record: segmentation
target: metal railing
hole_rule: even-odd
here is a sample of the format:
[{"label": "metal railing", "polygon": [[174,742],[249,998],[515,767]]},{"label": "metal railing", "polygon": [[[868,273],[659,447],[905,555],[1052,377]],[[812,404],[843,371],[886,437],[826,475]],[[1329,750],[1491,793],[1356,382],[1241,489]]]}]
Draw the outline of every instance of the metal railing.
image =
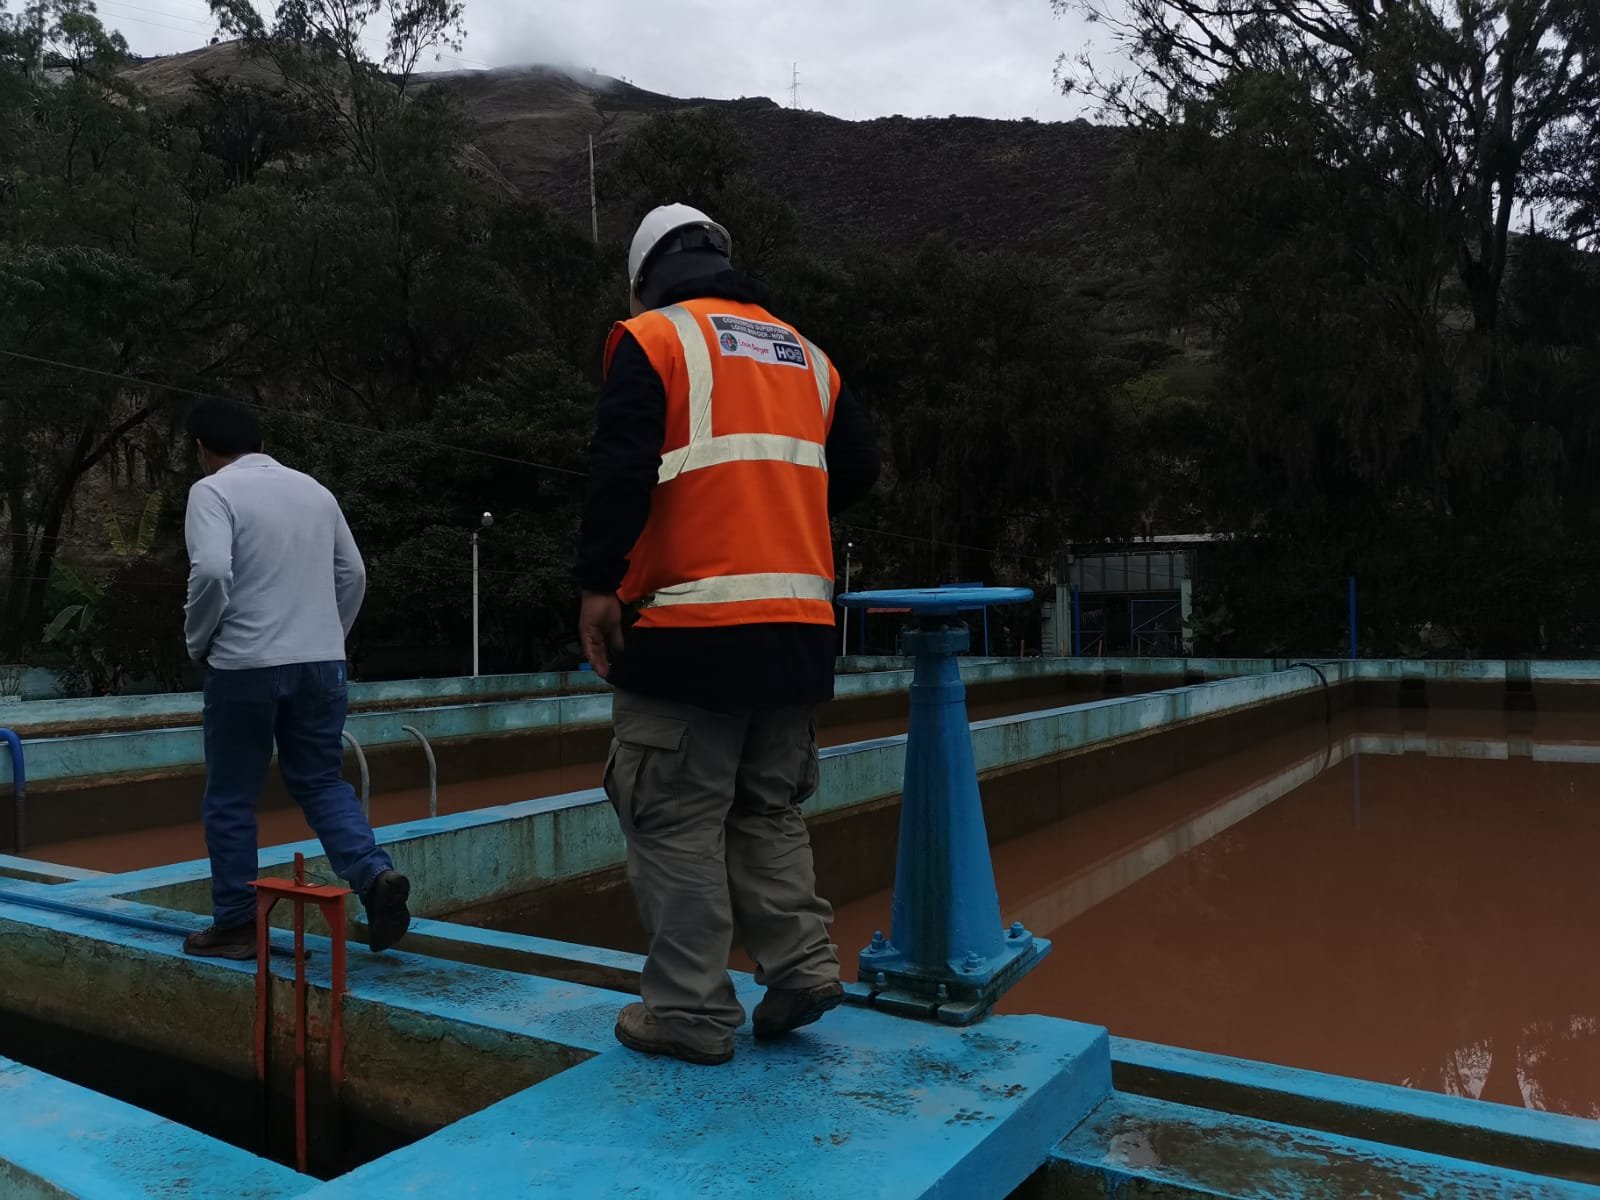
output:
[{"label": "metal railing", "polygon": [[426,756],[429,772],[429,790],[428,813],[430,818],[438,816],[437,764],[434,753],[426,736],[414,726],[408,724],[401,727],[403,732],[408,733],[420,743]]},{"label": "metal railing", "polygon": [[346,728],[341,734],[343,741],[349,745],[356,755],[360,774],[360,798],[363,815],[370,821],[370,774],[365,754],[355,737]]},{"label": "metal railing", "polygon": [[9,728],[0,728],[0,739],[8,744],[11,758],[14,795],[14,838],[16,851],[21,854],[27,850],[26,790],[26,776],[23,747],[19,736]]}]

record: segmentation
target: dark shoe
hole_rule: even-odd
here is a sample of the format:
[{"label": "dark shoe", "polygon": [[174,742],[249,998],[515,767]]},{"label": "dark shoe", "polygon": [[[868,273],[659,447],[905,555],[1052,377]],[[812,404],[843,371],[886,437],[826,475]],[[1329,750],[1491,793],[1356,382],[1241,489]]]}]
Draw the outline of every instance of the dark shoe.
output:
[{"label": "dark shoe", "polygon": [[829,1011],[841,1004],[844,998],[844,989],[838,980],[801,989],[786,989],[770,988],[754,1010],[753,1017],[754,1036],[759,1039],[776,1038],[816,1021]]},{"label": "dark shoe", "polygon": [[634,1003],[620,1010],[615,1027],[615,1036],[622,1045],[641,1053],[666,1056],[697,1065],[714,1066],[726,1063],[734,1056],[731,1036],[721,1049],[709,1050],[694,1046],[676,1037],[651,1015],[643,1003]]},{"label": "dark shoe", "polygon": [[368,928],[368,946],[374,952],[384,951],[400,940],[408,930],[411,918],[407,904],[410,886],[408,878],[389,868],[382,872],[362,896]]},{"label": "dark shoe", "polygon": [[253,923],[222,929],[214,924],[185,938],[183,944],[183,952],[193,956],[220,958],[242,961],[253,959],[257,956],[256,928]]}]

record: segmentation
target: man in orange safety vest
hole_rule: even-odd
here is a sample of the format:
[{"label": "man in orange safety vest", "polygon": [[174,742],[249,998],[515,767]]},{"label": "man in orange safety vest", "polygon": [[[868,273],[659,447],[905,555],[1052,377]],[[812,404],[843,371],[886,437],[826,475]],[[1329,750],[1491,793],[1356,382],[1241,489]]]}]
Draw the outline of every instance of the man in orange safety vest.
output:
[{"label": "man in orange safety vest", "polygon": [[633,317],[615,326],[608,344],[578,557],[582,644],[592,666],[614,686],[614,737],[604,785],[628,843],[628,874],[650,942],[639,1002],[621,1010],[615,1035],[632,1049],[709,1065],[728,1061],[745,1015],[725,968],[736,931],[767,991],[753,1013],[756,1038],[777,1037],[814,1021],[843,1000],[829,906],[817,895],[809,836],[798,807],[818,786],[814,706],[833,697],[835,631],[834,570],[829,514],[863,497],[877,479],[877,452],[867,417],[827,356],[794,327],[770,313],[762,285],[732,268],[729,232],[697,209],[677,203],[648,213],[632,241],[629,264]]}]

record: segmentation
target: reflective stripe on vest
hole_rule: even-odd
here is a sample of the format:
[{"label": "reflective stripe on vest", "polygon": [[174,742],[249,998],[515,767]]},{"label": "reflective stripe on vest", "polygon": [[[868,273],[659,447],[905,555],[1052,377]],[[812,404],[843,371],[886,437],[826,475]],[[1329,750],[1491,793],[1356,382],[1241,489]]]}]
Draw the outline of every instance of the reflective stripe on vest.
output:
[{"label": "reflective stripe on vest", "polygon": [[641,607],[648,608],[692,604],[714,604],[774,600],[798,600],[832,602],[835,581],[805,574],[765,573],[715,577],[662,588],[644,601]]},{"label": "reflective stripe on vest", "polygon": [[824,445],[806,440],[770,434],[734,434],[715,437],[663,454],[657,482],[666,482],[684,473],[724,463],[746,461],[772,461],[825,470],[827,466]]},{"label": "reflective stripe on vest", "polygon": [[[666,400],[666,422],[650,516],[632,551],[618,596],[639,608],[639,628],[715,628],[757,623],[833,625],[833,564],[826,512],[827,478],[826,445],[837,385],[832,365],[814,344],[755,304],[701,299],[662,308],[618,325],[633,335],[662,382]],[[769,340],[785,342],[788,352],[762,351],[764,322],[784,328]],[[614,330],[607,353],[622,334]],[[726,330],[716,324],[726,311]]]},{"label": "reflective stripe on vest", "polygon": [[[663,454],[657,483],[666,483],[686,472],[731,462],[770,461],[827,470],[823,444],[774,434],[740,434],[712,437],[713,370],[707,341],[694,317],[680,304],[659,310],[672,325],[682,347],[688,383],[689,437],[686,446]],[[831,404],[829,362],[811,341],[802,338],[817,384],[825,424]]]}]

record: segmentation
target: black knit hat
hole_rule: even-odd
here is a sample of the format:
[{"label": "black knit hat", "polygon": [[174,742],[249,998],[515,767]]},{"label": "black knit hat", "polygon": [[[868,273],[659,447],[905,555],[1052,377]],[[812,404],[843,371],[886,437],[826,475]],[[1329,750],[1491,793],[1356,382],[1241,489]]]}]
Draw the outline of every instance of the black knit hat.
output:
[{"label": "black knit hat", "polygon": [[245,407],[225,399],[206,399],[196,404],[189,415],[188,431],[206,449],[216,455],[229,457],[258,452],[262,449],[262,435],[259,421],[255,414]]}]

